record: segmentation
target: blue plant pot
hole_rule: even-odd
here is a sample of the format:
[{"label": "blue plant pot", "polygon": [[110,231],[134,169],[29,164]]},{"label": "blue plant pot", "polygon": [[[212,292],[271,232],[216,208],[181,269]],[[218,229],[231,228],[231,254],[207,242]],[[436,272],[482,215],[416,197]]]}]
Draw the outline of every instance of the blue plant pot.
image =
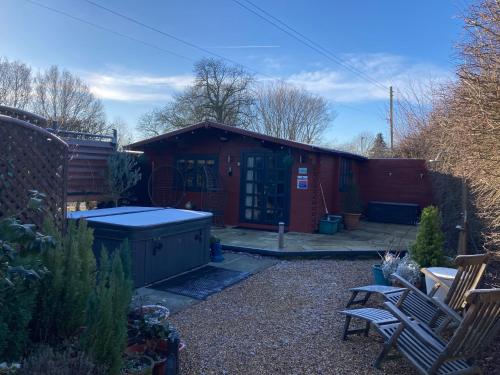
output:
[{"label": "blue plant pot", "polygon": [[372,271],[375,284],[380,285],[384,285],[389,286],[391,285],[390,281],[386,278],[385,278],[382,270],[381,265],[377,264],[372,266]]},{"label": "blue plant pot", "polygon": [[213,244],[211,257],[211,261],[214,262],[220,262],[224,261],[224,258],[222,254],[222,248],[221,243],[217,242]]}]

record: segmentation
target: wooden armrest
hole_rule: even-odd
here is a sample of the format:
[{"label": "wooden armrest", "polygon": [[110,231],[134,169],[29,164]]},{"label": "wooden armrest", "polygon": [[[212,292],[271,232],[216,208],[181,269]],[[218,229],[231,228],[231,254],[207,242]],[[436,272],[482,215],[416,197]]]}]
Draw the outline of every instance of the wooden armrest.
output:
[{"label": "wooden armrest", "polygon": [[421,327],[414,321],[413,321],[408,317],[400,310],[395,305],[390,302],[385,302],[384,304],[389,311],[397,318],[404,327],[410,331],[419,339],[423,341],[431,346],[438,351],[442,351],[444,346],[436,337],[432,335],[426,330]]},{"label": "wooden armrest", "polygon": [[426,297],[428,296],[405,279],[400,276],[396,274],[392,274],[391,277],[392,278],[396,280],[397,280],[398,283],[402,284],[405,288],[409,289],[414,293],[420,294]]},{"label": "wooden armrest", "polygon": [[448,306],[440,301],[427,295],[406,280],[400,276],[395,274],[390,275],[404,286],[409,289],[420,297],[424,300],[434,305],[438,309],[445,314],[449,316],[454,320],[459,323],[462,321],[462,317],[456,312]]},{"label": "wooden armrest", "polygon": [[436,276],[436,275],[429,271],[425,268],[422,268],[420,271],[425,275],[432,279],[437,285],[438,283],[440,288],[445,288],[447,292],[450,288],[447,284],[442,282],[443,281]]}]

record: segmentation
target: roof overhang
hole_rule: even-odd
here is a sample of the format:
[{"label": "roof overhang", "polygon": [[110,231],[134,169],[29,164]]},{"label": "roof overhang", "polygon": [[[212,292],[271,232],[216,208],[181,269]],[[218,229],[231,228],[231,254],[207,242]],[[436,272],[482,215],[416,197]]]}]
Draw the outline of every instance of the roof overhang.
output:
[{"label": "roof overhang", "polygon": [[253,138],[258,140],[301,150],[312,152],[331,154],[361,160],[366,160],[368,159],[360,155],[324,147],[316,146],[304,143],[292,141],[271,136],[224,124],[209,121],[206,121],[190,125],[180,129],[127,145],[125,148],[129,150],[144,151],[148,148],[163,141],[167,141],[175,138],[181,135],[191,133],[199,129],[216,129],[225,132]]}]

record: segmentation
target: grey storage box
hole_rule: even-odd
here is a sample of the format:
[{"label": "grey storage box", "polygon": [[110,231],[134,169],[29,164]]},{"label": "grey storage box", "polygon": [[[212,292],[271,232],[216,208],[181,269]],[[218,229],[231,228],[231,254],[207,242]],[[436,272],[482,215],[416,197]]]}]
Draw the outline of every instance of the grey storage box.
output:
[{"label": "grey storage box", "polygon": [[129,241],[132,259],[132,274],[135,287],[139,287],[153,283],[203,265],[209,263],[209,242],[212,213],[167,208],[156,209],[145,207],[142,211],[134,208],[131,212],[112,212],[102,216],[98,212],[103,210],[81,211],[89,214],[79,214],[80,219],[85,219],[94,230],[94,251],[97,256],[100,252],[103,245],[110,250],[116,249],[125,239]]}]

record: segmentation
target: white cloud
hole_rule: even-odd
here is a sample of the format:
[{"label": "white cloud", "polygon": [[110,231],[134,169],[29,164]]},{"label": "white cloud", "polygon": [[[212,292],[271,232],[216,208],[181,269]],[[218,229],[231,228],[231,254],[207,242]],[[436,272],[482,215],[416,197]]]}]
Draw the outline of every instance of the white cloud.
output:
[{"label": "white cloud", "polygon": [[86,73],[84,76],[89,85],[92,92],[99,98],[110,100],[135,102],[139,101],[154,102],[163,102],[171,98],[173,93],[181,90],[190,84],[193,79],[191,75],[183,75],[161,76],[141,74],[135,74],[131,72],[120,72],[112,71],[103,73]]},{"label": "white cloud", "polygon": [[[289,82],[321,95],[334,102],[351,103],[387,100],[388,92],[387,88],[391,85],[403,93],[411,85],[419,84],[423,86],[427,81],[442,82],[452,78],[452,73],[432,64],[412,62],[400,56],[387,54],[373,54],[369,55],[344,55],[342,60],[354,68],[354,72],[337,65],[331,67],[312,70],[305,70],[281,78]],[[367,76],[380,84],[373,83],[361,76]],[[361,75],[356,72],[361,71]]]},{"label": "white cloud", "polygon": [[[388,97],[388,90],[364,79],[357,74],[332,63],[310,63],[303,70],[285,75],[278,73],[284,69],[290,69],[289,63],[284,64],[284,57],[266,57],[260,59],[260,65],[264,64],[267,70],[272,70],[276,73],[271,76],[256,77],[261,81],[267,81],[275,79],[281,79],[323,96],[334,103],[356,103],[386,101]],[[107,71],[101,72],[84,72],[83,75],[94,94],[103,99],[130,102],[150,102],[154,104],[162,103],[171,98],[174,93],[180,91],[193,82],[193,76],[189,74],[173,75],[157,75],[138,73],[117,67],[109,67]],[[395,89],[403,92],[412,85],[422,85],[432,79],[436,81],[450,80],[452,73],[432,64],[411,61],[401,56],[380,53],[378,54],[350,54],[342,55],[342,60],[351,66],[385,86],[393,85]],[[259,65],[255,60],[250,66]]]}]

